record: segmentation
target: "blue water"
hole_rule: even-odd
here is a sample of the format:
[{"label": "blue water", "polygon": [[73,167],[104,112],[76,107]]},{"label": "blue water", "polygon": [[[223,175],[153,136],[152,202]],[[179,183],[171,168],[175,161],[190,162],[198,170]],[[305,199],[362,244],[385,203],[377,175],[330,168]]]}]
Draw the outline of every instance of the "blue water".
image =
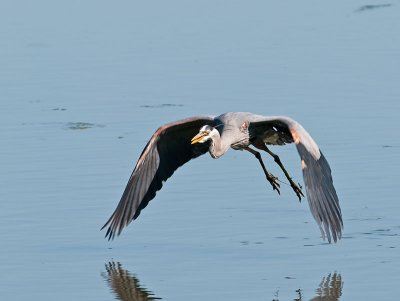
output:
[{"label": "blue water", "polygon": [[[400,2],[335,1],[330,3],[308,0],[300,2],[262,1],[248,2],[204,1],[200,2],[76,1],[3,1],[0,7],[0,266],[0,300],[113,300],[119,296],[109,277],[109,263],[119,266],[129,284],[146,301],[147,291],[164,300],[306,300],[329,293],[343,300],[371,300],[396,299],[399,295],[400,204],[397,191],[400,159],[400,136],[397,129],[400,110]],[[116,241],[108,242],[99,230],[116,206],[135,163],[148,139],[160,124],[195,115],[220,114],[227,111],[248,111],[265,115],[287,115],[299,121],[313,136],[330,162],[344,217],[343,239],[333,246],[324,242],[305,202],[299,203],[290,187],[283,186],[281,196],[272,191],[255,159],[246,153],[230,151],[218,161],[204,155],[179,169],[134,223]],[[295,180],[302,183],[300,164],[294,145],[274,148]],[[267,155],[263,158],[272,173],[282,177],[279,169]]]}]

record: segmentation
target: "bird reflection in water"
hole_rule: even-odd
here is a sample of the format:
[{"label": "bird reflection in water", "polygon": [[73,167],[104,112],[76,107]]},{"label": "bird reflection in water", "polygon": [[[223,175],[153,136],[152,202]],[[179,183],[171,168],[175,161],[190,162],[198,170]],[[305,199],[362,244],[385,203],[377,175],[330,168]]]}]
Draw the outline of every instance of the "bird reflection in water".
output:
[{"label": "bird reflection in water", "polygon": [[104,277],[111,289],[114,293],[117,299],[124,301],[145,301],[160,300],[161,298],[155,297],[153,293],[149,291],[145,288],[141,286],[139,280],[128,271],[123,268],[119,262],[110,262],[105,265],[106,272],[103,272],[102,275]]},{"label": "bird reflection in water", "polygon": [[[139,280],[128,271],[124,269],[119,262],[110,262],[105,265],[106,272],[101,273],[114,293],[117,299],[124,301],[146,301],[159,300],[162,298],[155,297],[153,293],[140,285]],[[309,300],[311,301],[338,301],[342,294],[343,281],[341,275],[335,272],[323,277],[319,286],[315,291],[316,296]],[[295,292],[297,296],[292,301],[305,301],[302,290],[298,288]],[[278,294],[271,301],[280,301]]]},{"label": "bird reflection in water", "polygon": [[[336,301],[340,300],[342,293],[343,282],[340,274],[336,272],[332,274],[328,274],[326,277],[323,277],[319,286],[315,291],[316,294],[315,297],[311,298],[310,301]],[[308,300],[303,296],[303,292],[301,289],[297,289],[295,292],[297,296],[293,301],[303,301]],[[272,299],[272,301],[280,301],[277,294],[276,298]]]},{"label": "bird reflection in water", "polygon": [[342,278],[340,274],[335,272],[335,273],[329,275],[323,278],[319,286],[316,290],[316,296],[309,301],[315,301],[319,300],[324,301],[337,301],[341,297],[343,284]]}]

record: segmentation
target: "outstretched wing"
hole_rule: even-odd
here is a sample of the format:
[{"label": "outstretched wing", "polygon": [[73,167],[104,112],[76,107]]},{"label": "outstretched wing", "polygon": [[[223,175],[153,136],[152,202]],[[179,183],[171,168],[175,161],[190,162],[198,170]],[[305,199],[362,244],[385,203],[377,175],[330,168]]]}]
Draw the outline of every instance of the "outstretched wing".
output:
[{"label": "outstretched wing", "polygon": [[115,235],[119,235],[125,226],[138,217],[140,213],[155,196],[157,191],[161,189],[163,184],[174,172],[178,168],[190,160],[208,152],[209,143],[199,144],[191,144],[191,139],[199,130],[204,125],[214,125],[214,118],[210,117],[192,117],[186,119],[174,122],[161,126],[153,135],[144,149],[133,171],[118,205],[116,209],[110,218],[102,228],[109,227],[106,233],[106,237],[113,239]]},{"label": "outstretched wing", "polygon": [[341,211],[338,198],[333,183],[330,167],[326,159],[313,139],[305,129],[297,122],[290,118],[282,116],[265,117],[255,115],[249,125],[249,133],[251,137],[261,138],[267,144],[282,144],[294,142],[296,146],[301,159],[301,163],[308,201],[311,212],[320,227],[323,238],[327,237],[329,242],[331,242],[331,236],[335,242],[341,238],[341,233],[343,226]]}]

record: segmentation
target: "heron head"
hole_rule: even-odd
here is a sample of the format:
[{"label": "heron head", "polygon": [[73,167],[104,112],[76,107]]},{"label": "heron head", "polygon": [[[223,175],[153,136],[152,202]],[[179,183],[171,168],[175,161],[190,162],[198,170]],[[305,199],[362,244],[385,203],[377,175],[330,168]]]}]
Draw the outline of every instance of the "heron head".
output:
[{"label": "heron head", "polygon": [[204,125],[206,126],[201,127],[198,134],[193,137],[191,141],[191,144],[199,143],[203,143],[210,139],[211,139],[213,134],[216,129],[208,125]]}]

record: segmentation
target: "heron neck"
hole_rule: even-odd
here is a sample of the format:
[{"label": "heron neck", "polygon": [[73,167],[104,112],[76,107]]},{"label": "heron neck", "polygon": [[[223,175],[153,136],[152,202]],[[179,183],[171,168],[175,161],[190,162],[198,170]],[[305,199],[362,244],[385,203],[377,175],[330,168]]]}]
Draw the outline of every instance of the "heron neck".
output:
[{"label": "heron neck", "polygon": [[226,141],[222,141],[221,138],[221,137],[218,131],[216,131],[211,140],[211,142],[209,150],[211,156],[216,159],[223,155],[229,148],[230,147],[230,143],[226,143]]}]

